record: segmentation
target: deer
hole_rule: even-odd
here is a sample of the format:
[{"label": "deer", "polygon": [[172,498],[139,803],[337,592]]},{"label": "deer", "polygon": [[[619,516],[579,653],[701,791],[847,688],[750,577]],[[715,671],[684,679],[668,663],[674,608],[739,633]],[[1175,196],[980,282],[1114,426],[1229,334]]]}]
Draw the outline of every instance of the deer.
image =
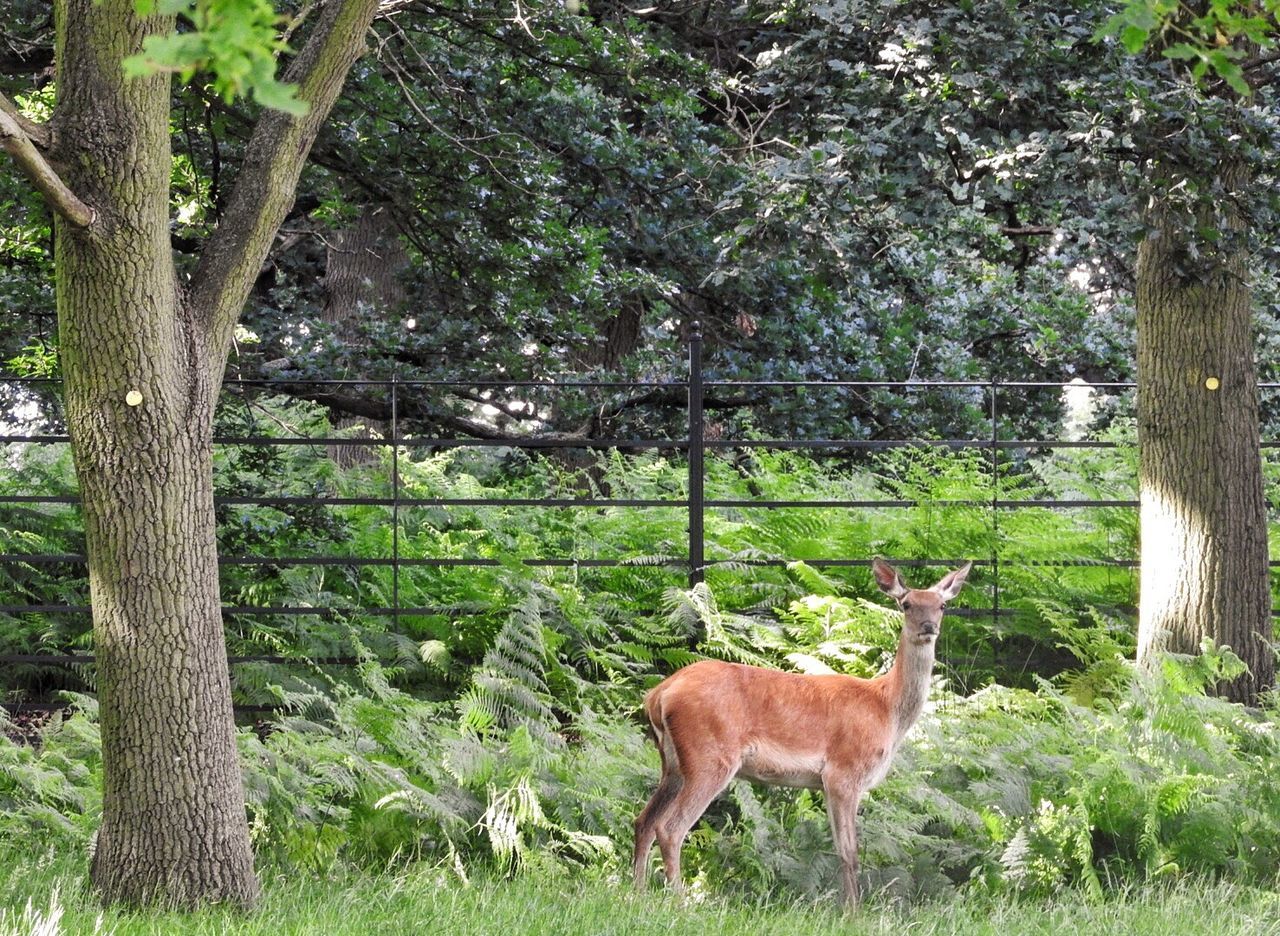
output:
[{"label": "deer", "polygon": [[669,887],[681,892],[681,848],[688,833],[713,800],[736,778],[772,785],[822,790],[835,847],[840,860],[844,904],[854,910],[860,901],[856,819],[862,797],[885,777],[900,743],[921,714],[927,698],[945,604],[961,591],[973,563],[950,572],[929,589],[910,589],[890,563],[876,557],[871,568],[878,587],[895,600],[902,613],[903,626],[894,663],[885,674],[869,679],[837,674],[799,674],[716,660],[702,660],[681,668],[647,693],[643,706],[662,762],[658,787],[635,821],[634,876],[636,888],[646,887],[649,852],[657,839]]}]

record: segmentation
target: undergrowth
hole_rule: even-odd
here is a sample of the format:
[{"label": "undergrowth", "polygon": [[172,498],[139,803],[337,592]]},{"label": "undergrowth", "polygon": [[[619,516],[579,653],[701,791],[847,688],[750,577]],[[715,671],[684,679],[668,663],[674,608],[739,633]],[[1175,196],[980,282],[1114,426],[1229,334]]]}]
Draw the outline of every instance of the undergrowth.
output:
[{"label": "undergrowth", "polygon": [[[1158,673],[1136,672],[1085,707],[1060,684],[1042,682],[1035,691],[993,686],[966,698],[940,692],[886,780],[867,800],[860,823],[865,886],[880,895],[914,901],[962,890],[1048,896],[1067,886],[1092,894],[1192,875],[1266,885],[1280,872],[1280,783],[1272,769],[1280,748],[1280,718],[1274,710],[1254,711],[1206,695],[1208,685],[1239,670],[1232,654],[1208,647],[1198,658],[1168,658]],[[361,667],[362,691],[345,687],[301,701],[264,734],[243,729],[240,740],[253,842],[266,865],[313,875],[341,867],[376,869],[424,862],[459,882],[491,874],[625,874],[634,816],[656,782],[657,757],[637,722],[624,711],[568,710],[522,673],[523,693],[487,688],[479,673],[468,691],[449,701],[424,701],[390,685],[381,666],[372,660]],[[708,813],[686,845],[685,870],[694,890],[760,898],[831,896],[838,876],[820,793],[736,784]],[[46,729],[36,749],[0,742],[0,842],[14,846],[34,834],[74,850],[86,847],[99,808],[101,779],[92,702],[81,698],[76,714]],[[543,684],[556,665],[545,645],[514,656],[514,666],[533,665]],[[509,666],[493,660],[493,676]]]},{"label": "undergrowth", "polygon": [[[283,658],[297,663],[236,662],[232,671],[236,703],[261,706],[347,678],[345,666],[310,664],[372,652],[391,670],[394,683],[419,695],[448,698],[469,681],[508,624],[507,610],[533,579],[523,559],[625,559],[622,567],[569,566],[539,577],[579,654],[575,668],[594,681],[624,680],[638,671],[665,671],[683,661],[679,647],[698,635],[665,632],[659,610],[686,578],[686,514],[679,508],[488,506],[486,499],[602,497],[663,501],[685,497],[688,466],[664,456],[605,453],[584,466],[517,452],[405,449],[393,460],[402,500],[470,499],[469,506],[403,505],[394,511],[384,506],[332,502],[392,495],[393,456],[340,470],[320,446],[219,447],[215,475],[219,532],[221,553],[256,560],[222,565],[222,598],[228,608],[316,608],[314,613],[228,615],[229,654]],[[846,614],[861,600],[880,600],[865,568],[821,567],[821,560],[866,560],[878,554],[906,561],[977,559],[976,568],[940,643],[940,665],[959,689],[972,690],[991,682],[1030,686],[1030,673],[1051,674],[1072,664],[1035,602],[1050,598],[1062,614],[1085,620],[1091,607],[1123,628],[1131,626],[1136,584],[1131,570],[1104,563],[1136,555],[1136,512],[1119,508],[990,508],[990,500],[1041,501],[1065,497],[1133,497],[1132,450],[1060,450],[1033,462],[1004,464],[994,478],[984,453],[921,447],[890,450],[871,462],[818,461],[793,452],[754,451],[750,459],[709,457],[706,464],[706,496],[719,500],[799,499],[910,504],[860,509],[723,507],[709,509],[706,520],[707,579],[723,612],[780,616],[787,627],[805,627],[803,615]],[[75,557],[85,551],[79,507],[65,503],[15,503],[0,506],[0,553]],[[84,562],[43,560],[0,564],[0,606],[89,605]],[[0,653],[93,652],[88,614],[0,612]],[[74,474],[67,446],[12,445],[1,448],[0,496],[75,495]],[[221,410],[219,431],[238,436],[333,436],[324,411],[313,404],[269,398]],[[17,663],[7,668],[0,688],[7,700],[46,699],[56,690],[93,691],[93,667]],[[811,594],[852,602],[847,608],[800,607]],[[305,499],[264,506],[236,502],[252,496]],[[391,558],[394,549],[405,562],[398,570],[370,563]],[[782,567],[797,560],[809,563],[809,578]],[[290,558],[331,558],[335,564],[291,564]],[[477,568],[448,564],[467,558],[494,564]],[[407,610],[395,615],[368,612],[395,604]],[[936,569],[909,569],[909,577],[937,576]]]}]

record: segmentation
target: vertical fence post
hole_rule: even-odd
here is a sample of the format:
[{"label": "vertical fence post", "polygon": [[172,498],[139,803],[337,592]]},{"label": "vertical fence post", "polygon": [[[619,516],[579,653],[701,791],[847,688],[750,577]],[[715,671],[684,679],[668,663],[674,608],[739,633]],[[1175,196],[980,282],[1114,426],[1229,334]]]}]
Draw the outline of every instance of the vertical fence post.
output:
[{"label": "vertical fence post", "polygon": [[399,513],[400,491],[399,461],[398,456],[400,442],[398,419],[398,373],[393,371],[391,386],[391,437],[393,454],[392,465],[392,570],[393,574],[392,591],[392,608],[393,632],[399,633],[400,606],[399,581],[400,564],[399,545]]},{"label": "vertical fence post", "polygon": [[688,547],[689,585],[690,589],[705,580],[704,539],[704,432],[702,359],[703,339],[700,321],[690,322],[689,337],[688,382],[688,523],[689,543]]},{"label": "vertical fence post", "polygon": [[998,396],[999,378],[993,373],[990,378],[990,395],[991,449],[990,453],[992,477],[991,482],[991,525],[992,529],[991,550],[992,579],[993,583],[992,614],[993,633],[998,633],[1000,610],[999,522],[999,465]]}]

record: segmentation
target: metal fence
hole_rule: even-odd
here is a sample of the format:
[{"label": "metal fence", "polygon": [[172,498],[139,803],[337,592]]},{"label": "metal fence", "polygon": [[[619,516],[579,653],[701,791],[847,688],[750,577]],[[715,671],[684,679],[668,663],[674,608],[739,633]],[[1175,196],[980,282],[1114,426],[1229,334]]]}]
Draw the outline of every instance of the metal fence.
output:
[{"label": "metal fence", "polygon": [[[706,497],[706,454],[755,448],[795,449],[828,454],[880,451],[898,447],[926,445],[986,452],[992,470],[989,500],[955,504],[988,508],[998,537],[1001,512],[1022,507],[1077,508],[1137,508],[1136,500],[1023,500],[1002,498],[998,474],[1003,460],[1014,450],[1114,447],[1115,443],[1092,440],[1002,438],[1001,401],[1012,391],[1062,391],[1061,382],[983,381],[729,381],[704,379],[702,335],[695,328],[689,336],[686,378],[666,381],[528,381],[492,380],[422,381],[393,379],[384,381],[227,380],[226,388],[240,391],[285,386],[315,401],[352,386],[381,388],[389,405],[386,437],[368,438],[247,435],[216,437],[217,446],[376,446],[390,449],[390,495],[381,497],[226,496],[216,499],[222,505],[286,508],[309,504],[387,508],[391,522],[391,552],[385,556],[220,556],[222,566],[332,566],[390,568],[391,602],[353,610],[398,621],[402,616],[434,613],[437,609],[405,605],[400,598],[403,570],[427,566],[497,566],[501,560],[489,558],[419,558],[401,555],[401,511],[421,507],[482,506],[539,509],[584,508],[675,508],[687,515],[687,556],[680,571],[692,587],[720,560],[706,558],[705,521],[708,511],[729,508],[815,508],[849,510],[914,506],[909,500],[733,499]],[[401,460],[414,450],[488,446],[544,451],[560,449],[655,449],[687,453],[687,497],[663,498],[572,497],[568,498],[417,498],[406,495],[401,480]],[[985,402],[990,432],[981,438],[901,439],[731,439],[707,437],[705,415],[706,394],[711,389],[758,389],[967,390]],[[487,438],[422,436],[404,433],[404,403],[415,394],[452,388],[557,391],[572,388],[684,393],[688,434],[677,438]],[[1001,616],[999,552],[985,557],[939,556],[902,565],[954,565],[968,559],[987,568],[992,598],[990,608],[958,609],[957,614]],[[0,664],[82,665],[94,662],[90,653],[29,653],[0,654]],[[324,615],[338,609],[278,606],[226,606],[224,617]],[[531,566],[591,568],[627,565],[629,558],[543,556],[522,561]],[[0,604],[0,615],[89,615],[88,604]],[[84,565],[84,555],[0,554],[0,570],[13,565]],[[75,495],[38,493],[0,495],[0,506],[77,504]],[[54,445],[70,441],[65,435],[0,434],[0,444]],[[814,567],[869,567],[870,556],[831,556],[804,560]],[[1137,561],[1124,558],[1083,562],[1063,557],[1043,565],[1108,564],[1131,569]],[[231,664],[298,662],[278,655],[230,656]],[[788,559],[733,560],[747,565],[783,566]],[[1090,384],[1093,389],[1122,393],[1131,383]],[[353,658],[338,657],[312,661],[333,664],[355,663]],[[31,379],[9,379],[14,383],[37,384]],[[26,709],[57,707],[25,704]]]}]

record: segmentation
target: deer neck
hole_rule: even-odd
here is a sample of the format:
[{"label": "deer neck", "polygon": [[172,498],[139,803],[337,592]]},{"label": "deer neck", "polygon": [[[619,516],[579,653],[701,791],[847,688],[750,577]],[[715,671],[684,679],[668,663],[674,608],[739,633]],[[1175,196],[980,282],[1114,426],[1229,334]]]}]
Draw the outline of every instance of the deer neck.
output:
[{"label": "deer neck", "polygon": [[918,719],[928,696],[935,656],[935,640],[921,645],[909,640],[904,630],[900,641],[895,661],[887,676],[892,695],[895,724],[895,743],[901,739]]}]

